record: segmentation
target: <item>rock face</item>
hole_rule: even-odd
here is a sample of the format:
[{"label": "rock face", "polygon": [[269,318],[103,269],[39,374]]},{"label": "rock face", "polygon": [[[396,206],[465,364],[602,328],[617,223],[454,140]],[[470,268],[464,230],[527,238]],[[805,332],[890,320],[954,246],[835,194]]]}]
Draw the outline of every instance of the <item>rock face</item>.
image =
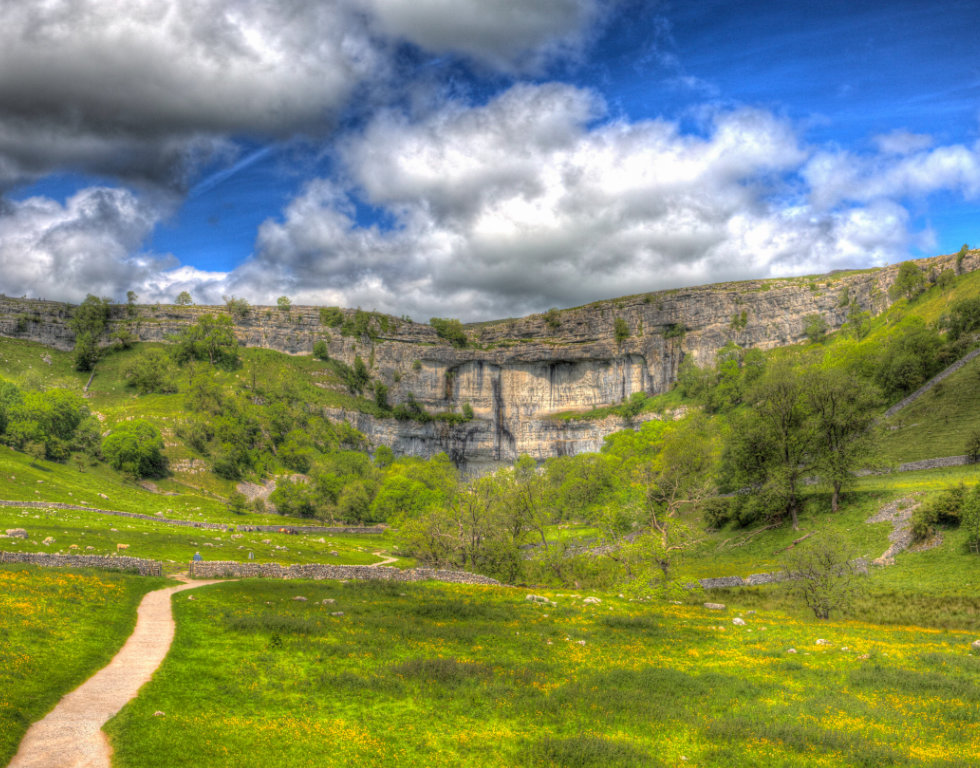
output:
[{"label": "rock face", "polygon": [[[310,354],[316,340],[326,341],[330,357],[352,365],[356,355],[369,363],[372,378],[388,385],[390,404],[405,402],[410,395],[429,411],[459,411],[468,403],[475,417],[464,423],[398,421],[351,411],[330,410],[329,417],[348,421],[377,445],[388,445],[398,454],[429,456],[444,450],[459,464],[480,464],[510,461],[525,452],[539,459],[599,449],[603,436],[629,425],[621,418],[567,421],[554,418],[555,414],[618,404],[635,392],[660,393],[670,388],[685,356],[706,364],[727,343],[766,349],[802,340],[808,315],[821,315],[831,331],[846,323],[848,301],[874,314],[884,310],[889,302],[887,290],[898,271],[893,267],[812,277],[721,284],[637,295],[524,318],[464,325],[469,344],[461,349],[440,338],[431,326],[388,317],[374,325],[372,335],[346,336],[323,324],[318,307],[294,307],[287,313],[276,308],[252,307],[246,317],[236,319],[236,335],[244,345],[270,348],[290,354]],[[60,303],[0,297],[0,335],[31,339],[67,351],[75,340],[66,323],[72,308]],[[123,328],[141,341],[163,341],[207,313],[225,313],[226,307],[139,306],[132,317],[124,306],[115,306],[103,343],[109,343]],[[955,267],[955,256],[942,256],[918,262],[928,271]],[[962,272],[980,267],[980,251],[970,251],[960,266]],[[344,320],[353,320],[354,310],[342,310]]]}]

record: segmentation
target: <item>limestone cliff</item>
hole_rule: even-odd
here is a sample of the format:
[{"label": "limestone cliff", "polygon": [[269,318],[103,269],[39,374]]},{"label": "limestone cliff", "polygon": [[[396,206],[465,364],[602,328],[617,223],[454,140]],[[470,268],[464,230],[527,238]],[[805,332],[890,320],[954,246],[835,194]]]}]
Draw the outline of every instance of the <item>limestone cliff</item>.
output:
[{"label": "limestone cliff", "polygon": [[[770,348],[801,341],[807,315],[820,314],[832,331],[846,322],[848,300],[875,314],[885,309],[898,267],[892,267],[811,277],[739,282],[642,294],[524,318],[466,325],[467,346],[459,349],[437,335],[431,326],[388,317],[372,319],[371,335],[346,336],[325,325],[317,307],[294,307],[287,313],[276,308],[252,307],[247,316],[236,320],[236,335],[244,345],[272,348],[290,354],[310,354],[315,340],[326,340],[330,356],[352,365],[356,354],[372,363],[371,376],[388,384],[390,403],[397,404],[412,395],[421,405],[436,411],[459,410],[468,403],[475,412],[472,420],[455,426],[439,421],[424,423],[376,418],[363,413],[332,411],[330,417],[349,421],[377,444],[390,445],[398,454],[428,455],[445,450],[460,464],[508,461],[524,453],[540,458],[598,449],[604,436],[626,425],[615,416],[601,421],[565,421],[552,418],[555,413],[617,404],[635,392],[660,393],[670,388],[685,355],[706,363],[730,340],[746,347]],[[72,308],[53,302],[11,299],[0,297],[0,335],[28,338],[60,349],[72,349],[74,338],[66,323]],[[141,341],[162,341],[206,313],[227,312],[225,307],[138,306],[133,318],[124,307],[115,307],[105,343],[124,326]],[[927,271],[956,267],[953,255],[919,261]],[[980,268],[980,251],[971,251],[960,266],[963,271]],[[352,320],[355,310],[343,310],[343,319]]]}]

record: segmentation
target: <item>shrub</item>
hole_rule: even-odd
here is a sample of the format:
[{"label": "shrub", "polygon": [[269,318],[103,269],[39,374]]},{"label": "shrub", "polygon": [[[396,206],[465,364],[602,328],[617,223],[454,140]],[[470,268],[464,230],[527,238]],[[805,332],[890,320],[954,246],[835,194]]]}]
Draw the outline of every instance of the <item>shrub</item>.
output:
[{"label": "shrub", "polygon": [[614,337],[617,343],[618,344],[622,344],[630,335],[628,324],[626,322],[622,317],[616,317],[614,323]]},{"label": "shrub", "polygon": [[814,613],[817,619],[828,619],[833,611],[844,610],[850,606],[864,585],[864,575],[855,562],[853,552],[843,539],[833,534],[823,534],[820,538],[792,552],[786,557],[784,567],[790,579],[790,590],[796,593]]},{"label": "shrub", "polygon": [[822,316],[818,314],[811,314],[804,317],[804,334],[811,343],[818,343],[825,337],[828,327],[826,322]]},{"label": "shrub", "polygon": [[543,316],[548,328],[552,330],[557,330],[560,326],[560,314],[558,308],[550,308]]},{"label": "shrub", "polygon": [[980,462],[980,430],[975,430],[968,439],[966,446],[966,454],[968,457],[969,462],[974,464]]},{"label": "shrub", "polygon": [[98,341],[104,331],[109,319],[111,302],[107,299],[102,299],[90,294],[73,312],[68,324],[76,335],[74,361],[76,370],[83,371],[90,371],[100,357]]},{"label": "shrub", "polygon": [[389,406],[387,398],[388,394],[388,387],[381,382],[376,382],[374,389],[374,395],[375,403],[381,410],[388,410]]},{"label": "shrub", "polygon": [[956,526],[960,524],[963,503],[966,496],[965,485],[961,484],[939,494],[930,500],[921,504],[913,514],[911,530],[914,541],[923,541],[934,535],[937,525]]},{"label": "shrub", "polygon": [[289,313],[291,309],[291,301],[288,297],[284,295],[277,298],[277,305],[279,310],[286,313]]},{"label": "shrub", "polygon": [[664,330],[664,339],[682,339],[686,334],[686,327],[680,323],[672,323]]},{"label": "shrub", "polygon": [[315,342],[313,348],[313,353],[314,357],[325,361],[329,360],[329,354],[327,344],[324,340],[320,339]]},{"label": "shrub", "polygon": [[430,325],[435,329],[437,336],[450,342],[454,347],[461,348],[465,348],[469,342],[461,322],[457,319],[431,318]]},{"label": "shrub", "polygon": [[151,349],[139,355],[127,363],[122,370],[122,374],[128,385],[135,388],[140,394],[157,393],[172,393],[177,391],[175,366],[170,356],[162,350],[156,349]]},{"label": "shrub", "polygon": [[230,512],[237,515],[244,515],[248,510],[248,504],[246,496],[242,493],[238,491],[234,491],[229,495],[228,500],[227,507]]},{"label": "shrub", "polygon": [[338,307],[320,307],[319,314],[321,323],[329,327],[339,327],[343,324],[344,318],[343,310]]},{"label": "shrub", "polygon": [[233,317],[239,320],[246,318],[249,314],[251,309],[247,300],[243,298],[237,298],[233,295],[223,297],[228,311]]},{"label": "shrub", "polygon": [[925,290],[925,277],[922,271],[914,262],[906,261],[900,265],[895,281],[889,289],[889,294],[894,300],[905,296],[910,302]]},{"label": "shrub", "polygon": [[131,422],[125,422],[117,426],[102,442],[102,452],[111,466],[134,477],[156,476],[162,473],[164,467],[163,448],[163,441],[158,430],[150,423],[140,418]]}]

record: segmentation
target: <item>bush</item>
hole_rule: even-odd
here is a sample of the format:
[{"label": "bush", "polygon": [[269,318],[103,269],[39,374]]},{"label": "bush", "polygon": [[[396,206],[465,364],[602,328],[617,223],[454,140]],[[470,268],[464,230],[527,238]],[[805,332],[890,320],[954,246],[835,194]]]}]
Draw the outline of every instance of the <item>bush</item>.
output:
[{"label": "bush", "polygon": [[248,510],[248,503],[245,495],[238,491],[234,491],[229,495],[227,505],[229,512],[238,515],[244,515]]},{"label": "bush", "polygon": [[243,298],[236,298],[234,295],[223,297],[228,311],[233,317],[239,320],[246,318],[249,314],[251,309],[247,300]]},{"label": "bush", "polygon": [[134,477],[159,476],[164,470],[163,441],[159,432],[153,425],[144,420],[139,419],[131,422],[125,422],[117,426],[102,442],[102,452],[111,466]]},{"label": "bush", "polygon": [[461,348],[465,348],[468,343],[468,339],[461,323],[458,319],[430,318],[430,324],[435,330],[438,336],[450,342],[454,347]]},{"label": "bush", "polygon": [[823,340],[826,334],[828,327],[826,322],[822,316],[818,314],[811,314],[804,317],[804,334],[811,343],[817,343]]},{"label": "bush", "polygon": [[277,305],[279,310],[286,313],[289,313],[291,309],[291,300],[286,296],[281,296],[277,298]]},{"label": "bush", "polygon": [[177,391],[175,368],[171,357],[162,350],[156,349],[151,349],[139,355],[126,364],[121,371],[128,385],[135,388],[140,394],[157,393],[172,393]]},{"label": "bush", "polygon": [[314,357],[325,361],[329,360],[329,354],[327,344],[323,339],[315,341],[313,348],[313,353]]},{"label": "bush", "polygon": [[626,322],[622,317],[616,317],[614,323],[614,337],[617,343],[618,344],[622,344],[630,335],[628,324]]},{"label": "bush", "polygon": [[90,294],[73,312],[67,324],[76,333],[74,362],[76,370],[90,371],[100,357],[98,342],[104,331],[109,319],[111,302],[107,299],[102,299]]},{"label": "bush", "polygon": [[319,311],[320,320],[323,325],[336,328],[341,326],[344,321],[344,315],[343,310],[338,307],[322,307]]},{"label": "bush", "polygon": [[921,504],[913,514],[911,530],[914,541],[925,541],[935,534],[936,527],[940,525],[951,526],[959,526],[961,519],[961,514],[966,492],[965,486],[961,484],[939,494],[932,499]]}]

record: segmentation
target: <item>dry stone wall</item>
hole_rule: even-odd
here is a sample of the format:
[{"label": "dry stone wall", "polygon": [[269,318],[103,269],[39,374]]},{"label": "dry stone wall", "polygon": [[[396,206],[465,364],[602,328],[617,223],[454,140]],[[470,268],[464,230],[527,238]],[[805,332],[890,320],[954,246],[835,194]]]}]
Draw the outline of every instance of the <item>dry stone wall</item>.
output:
[{"label": "dry stone wall", "polygon": [[110,570],[136,571],[143,576],[163,576],[162,562],[125,556],[63,555],[43,553],[24,553],[0,551],[0,563],[25,563],[47,567],[92,568]]},{"label": "dry stone wall", "polygon": [[385,566],[330,565],[326,564],[300,564],[287,566],[271,563],[220,561],[195,561],[190,564],[189,573],[192,578],[199,579],[226,578],[256,578],[334,580],[376,580],[406,582],[431,580],[452,583],[487,585],[500,585],[500,581],[470,572],[421,568],[401,569]]}]

